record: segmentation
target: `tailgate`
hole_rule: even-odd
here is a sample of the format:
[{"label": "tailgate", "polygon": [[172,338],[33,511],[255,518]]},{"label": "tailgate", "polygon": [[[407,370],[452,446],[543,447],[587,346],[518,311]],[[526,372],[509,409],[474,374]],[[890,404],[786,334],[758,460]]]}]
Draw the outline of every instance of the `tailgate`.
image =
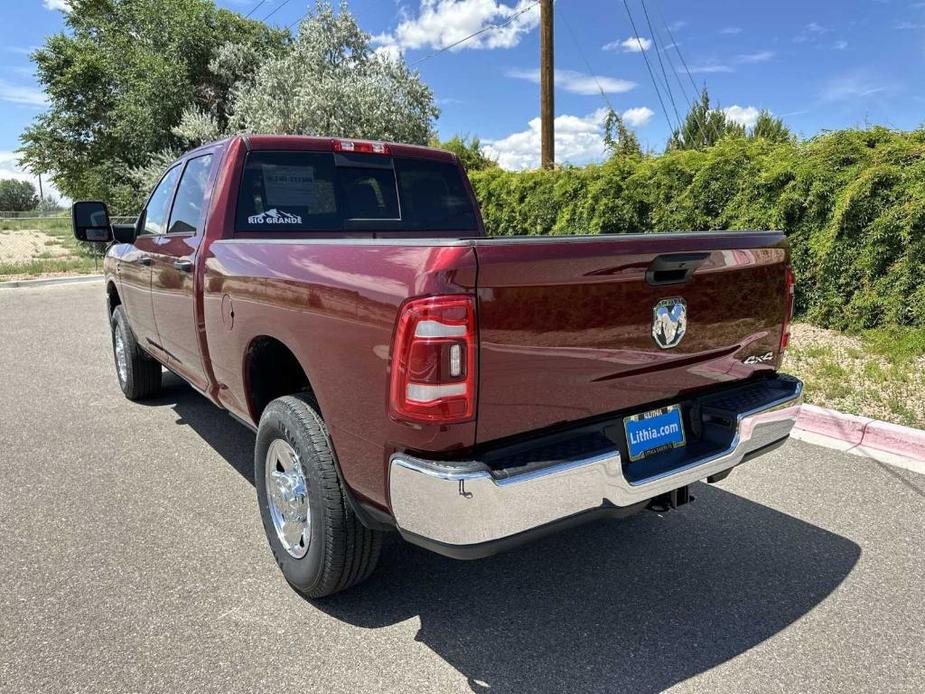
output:
[{"label": "tailgate", "polygon": [[623,410],[639,410],[654,402],[669,401],[699,389],[745,378],[776,368],[785,309],[785,265],[790,261],[785,236],[776,232],[716,232],[595,237],[526,237],[476,240],[480,346],[478,423],[477,438],[480,443],[552,425]]}]

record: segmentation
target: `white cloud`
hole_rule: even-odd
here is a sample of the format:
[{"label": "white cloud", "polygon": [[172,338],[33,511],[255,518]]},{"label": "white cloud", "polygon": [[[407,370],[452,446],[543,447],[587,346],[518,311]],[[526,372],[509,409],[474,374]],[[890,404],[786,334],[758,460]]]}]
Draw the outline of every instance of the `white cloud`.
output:
[{"label": "white cloud", "polygon": [[813,41],[821,35],[830,32],[830,29],[816,22],[811,22],[805,26],[801,33],[794,37],[793,41],[799,43]]},{"label": "white cloud", "polygon": [[821,97],[824,101],[839,101],[867,97],[887,90],[887,86],[881,81],[864,74],[850,74],[831,79],[823,86]]},{"label": "white cloud", "polygon": [[[539,6],[530,0],[518,0],[516,4],[510,5],[494,0],[421,0],[416,16],[403,11],[403,16],[394,32],[377,35],[373,41],[381,46],[392,47],[392,51],[423,48],[442,49],[454,46],[449,50],[511,48],[519,43],[522,36],[536,27],[539,20]],[[452,45],[468,36],[491,26],[496,26],[458,45]]]},{"label": "white cloud", "polygon": [[47,99],[43,91],[35,87],[13,85],[0,79],[0,101],[5,101],[17,104],[31,106],[45,106],[47,103]]},{"label": "white cloud", "polygon": [[[622,93],[632,90],[637,86],[635,82],[606,76],[591,75],[570,70],[564,70],[557,69],[554,74],[557,87],[569,92],[584,95],[590,95],[599,94],[602,90],[606,93]],[[507,76],[540,84],[540,69],[512,69],[507,71]]]},{"label": "white cloud", "polygon": [[[554,120],[556,162],[561,163],[583,164],[602,159],[607,152],[603,142],[602,122],[606,114],[604,108],[584,117],[569,115],[560,115]],[[540,118],[533,118],[528,125],[528,129],[497,140],[483,140],[486,152],[497,161],[502,168],[517,170],[539,167],[540,151]]]},{"label": "white cloud", "polygon": [[736,35],[742,33],[742,28],[737,26],[731,26],[723,28],[719,32],[720,34],[727,35]]},{"label": "white cloud", "polygon": [[[34,183],[38,192],[38,184],[37,177],[26,171],[19,165],[18,154],[8,151],[0,151],[0,180],[5,179],[25,180]],[[69,199],[62,197],[60,193],[51,182],[47,176],[43,176],[43,188],[46,198],[50,196],[60,201],[64,204],[70,204]]]},{"label": "white cloud", "polygon": [[766,50],[753,53],[739,55],[735,57],[735,62],[745,64],[765,62],[770,60],[775,56],[775,52]]},{"label": "white cloud", "polygon": [[49,10],[57,10],[65,12],[71,12],[70,0],[43,0],[44,7]]},{"label": "white cloud", "polygon": [[707,64],[691,66],[688,71],[693,74],[697,74],[726,73],[733,72],[733,69],[727,65],[716,63],[709,63]]},{"label": "white cloud", "polygon": [[654,114],[653,110],[644,106],[642,107],[636,107],[628,109],[622,113],[622,117],[625,123],[634,127],[639,127],[647,124]]},{"label": "white cloud", "polygon": [[619,40],[608,43],[601,47],[604,50],[619,50],[630,53],[640,53],[650,49],[652,45],[652,40],[645,37],[631,37],[621,41]]},{"label": "white cloud", "polygon": [[732,106],[721,109],[728,119],[745,127],[749,128],[754,126],[760,113],[759,109],[753,106],[742,107],[737,105]]},{"label": "white cloud", "polygon": [[844,40],[838,40],[833,45],[833,50],[845,50],[848,46],[848,42]]}]

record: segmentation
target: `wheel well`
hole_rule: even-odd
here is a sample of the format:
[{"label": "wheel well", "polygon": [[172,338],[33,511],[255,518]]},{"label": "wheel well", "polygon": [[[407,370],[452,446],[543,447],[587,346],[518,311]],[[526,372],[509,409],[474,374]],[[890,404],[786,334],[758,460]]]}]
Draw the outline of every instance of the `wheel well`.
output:
[{"label": "wheel well", "polygon": [[306,374],[298,360],[288,347],[277,339],[265,335],[253,340],[247,350],[245,371],[246,377],[248,404],[255,422],[259,421],[262,412],[271,401],[282,396],[312,390]]},{"label": "wheel well", "polygon": [[110,282],[107,286],[107,302],[110,315],[112,314],[117,306],[122,303],[114,283]]}]

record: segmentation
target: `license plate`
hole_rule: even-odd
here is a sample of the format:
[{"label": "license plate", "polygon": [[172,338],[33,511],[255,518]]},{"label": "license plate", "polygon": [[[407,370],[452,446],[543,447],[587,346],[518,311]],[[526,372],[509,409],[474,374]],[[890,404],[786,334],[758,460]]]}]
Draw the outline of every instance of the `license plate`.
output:
[{"label": "license plate", "polygon": [[686,442],[683,426],[683,422],[679,405],[672,405],[624,418],[624,424],[630,460],[636,461],[650,455],[670,449],[684,446]]}]

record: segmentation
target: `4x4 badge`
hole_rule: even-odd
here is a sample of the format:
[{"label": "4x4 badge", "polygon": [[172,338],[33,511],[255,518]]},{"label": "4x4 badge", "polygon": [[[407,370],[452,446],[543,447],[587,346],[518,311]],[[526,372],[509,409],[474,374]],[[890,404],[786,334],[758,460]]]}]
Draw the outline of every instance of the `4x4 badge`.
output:
[{"label": "4x4 badge", "polygon": [[653,307],[652,337],[658,346],[663,349],[673,348],[679,344],[686,333],[687,323],[687,305],[685,300],[680,297],[662,299]]}]

